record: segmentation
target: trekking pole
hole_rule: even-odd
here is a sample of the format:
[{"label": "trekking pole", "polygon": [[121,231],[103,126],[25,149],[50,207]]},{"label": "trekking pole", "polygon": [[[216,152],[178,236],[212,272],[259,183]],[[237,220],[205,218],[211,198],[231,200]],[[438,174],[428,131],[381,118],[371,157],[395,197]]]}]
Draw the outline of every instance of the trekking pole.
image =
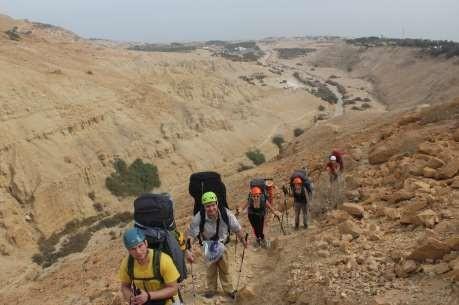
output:
[{"label": "trekking pole", "polygon": [[[246,247],[244,247],[240,266],[239,271],[239,273],[236,287],[235,292],[235,301],[236,299],[238,290],[240,281],[241,274],[242,270],[243,262],[244,260]],[[245,241],[247,244],[248,236],[250,234],[246,233],[245,237]]]},{"label": "trekking pole", "polygon": [[192,288],[193,300],[193,304],[195,304],[196,296],[195,280],[195,276],[193,272],[193,263],[190,263],[190,268],[192,283]]},{"label": "trekking pole", "polygon": [[236,236],[235,242],[234,257],[234,261],[236,265],[237,257],[237,251],[238,239]]},{"label": "trekking pole", "polygon": [[283,235],[287,235],[284,229],[283,224],[279,216],[275,215],[276,219],[278,219],[278,220],[280,224],[281,231],[283,232]]}]

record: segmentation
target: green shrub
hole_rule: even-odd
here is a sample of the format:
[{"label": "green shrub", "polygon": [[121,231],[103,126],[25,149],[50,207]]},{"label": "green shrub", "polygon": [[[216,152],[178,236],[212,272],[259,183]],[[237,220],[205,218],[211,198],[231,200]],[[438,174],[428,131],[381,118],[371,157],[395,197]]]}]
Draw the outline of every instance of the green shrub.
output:
[{"label": "green shrub", "polygon": [[284,138],[280,135],[275,135],[272,139],[272,143],[276,145],[280,150],[281,148],[283,143],[285,143],[285,142]]},{"label": "green shrub", "polygon": [[[48,267],[55,263],[59,258],[64,257],[70,254],[80,252],[84,250],[93,234],[101,229],[114,227],[120,225],[124,225],[132,220],[132,214],[127,211],[107,217],[97,216],[90,217],[82,220],[74,220],[66,224],[65,228],[60,232],[54,233],[47,239],[41,238],[38,242],[40,252],[33,255],[32,260],[43,267]],[[60,247],[56,248],[59,243]]]},{"label": "green shrub", "polygon": [[251,150],[247,152],[246,153],[247,158],[251,160],[255,165],[259,165],[265,162],[266,161],[265,158],[264,154],[258,149],[254,149],[256,150]]},{"label": "green shrub", "polygon": [[294,136],[297,137],[304,133],[304,129],[300,128],[295,128],[294,131]]},{"label": "green shrub", "polygon": [[144,163],[141,159],[137,159],[128,167],[124,160],[119,159],[114,162],[115,172],[106,178],[106,186],[114,195],[119,197],[132,196],[136,196],[142,193],[151,191],[152,189],[161,185],[157,167],[155,165],[148,163]]}]

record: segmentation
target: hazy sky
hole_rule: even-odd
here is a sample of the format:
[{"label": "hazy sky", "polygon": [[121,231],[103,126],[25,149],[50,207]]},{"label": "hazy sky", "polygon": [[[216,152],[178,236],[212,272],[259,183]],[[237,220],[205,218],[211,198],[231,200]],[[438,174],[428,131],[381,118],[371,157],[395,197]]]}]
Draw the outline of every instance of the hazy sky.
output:
[{"label": "hazy sky", "polygon": [[0,0],[0,12],[15,18],[32,20],[61,26],[87,38],[104,38],[127,41],[168,42],[219,39],[225,40],[236,39],[253,39],[271,36],[315,35],[335,35],[353,37],[375,35],[382,35],[390,37],[407,37],[454,40],[459,42],[459,0],[276,0],[43,0]]}]

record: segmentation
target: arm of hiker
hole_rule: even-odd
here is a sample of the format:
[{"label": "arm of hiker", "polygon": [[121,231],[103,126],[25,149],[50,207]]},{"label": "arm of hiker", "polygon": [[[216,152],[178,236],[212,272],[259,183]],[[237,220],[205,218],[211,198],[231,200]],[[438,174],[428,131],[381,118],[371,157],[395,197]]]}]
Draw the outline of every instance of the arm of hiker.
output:
[{"label": "arm of hiker", "polygon": [[247,240],[245,239],[245,235],[243,230],[242,229],[236,233],[237,235],[237,236],[241,242],[244,246],[246,249],[247,247]]},{"label": "arm of hiker", "polygon": [[[173,297],[173,296],[177,294],[178,288],[177,282],[171,282],[173,283],[165,284],[163,288],[159,290],[147,292],[148,293],[147,297],[144,301],[143,303],[139,303],[139,305],[143,304],[148,301],[148,294],[151,300],[160,300],[169,299]],[[139,296],[143,295],[143,291],[141,295],[139,295]]]},{"label": "arm of hiker", "polygon": [[189,262],[192,263],[194,262],[194,257],[192,252],[192,248],[191,246],[193,242],[197,237],[199,234],[199,229],[200,217],[200,213],[197,213],[193,218],[187,231],[186,232],[187,244],[187,248],[185,252],[186,257]]},{"label": "arm of hiker", "polygon": [[280,212],[275,210],[272,206],[270,202],[267,199],[266,204],[267,208],[277,217],[280,217],[281,215],[281,213]]},{"label": "arm of hiker", "polygon": [[245,201],[239,205],[236,209],[236,211],[235,215],[237,216],[239,215],[241,211],[243,211],[247,208],[248,204],[247,200]]},{"label": "arm of hiker", "polygon": [[131,288],[129,283],[121,283],[120,290],[123,296],[126,301],[131,301],[131,297],[133,297],[131,292]]}]

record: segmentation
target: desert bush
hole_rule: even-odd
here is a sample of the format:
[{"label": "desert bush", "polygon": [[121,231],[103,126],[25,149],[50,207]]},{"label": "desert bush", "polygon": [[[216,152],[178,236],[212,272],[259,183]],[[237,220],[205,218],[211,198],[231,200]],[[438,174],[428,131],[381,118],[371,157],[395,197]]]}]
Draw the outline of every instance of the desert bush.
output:
[{"label": "desert bush", "polygon": [[20,36],[17,32],[17,28],[16,26],[4,32],[7,35],[10,40],[18,41],[20,40]]},{"label": "desert bush", "polygon": [[319,111],[324,111],[325,110],[325,106],[321,105],[319,105],[318,108]]},{"label": "desert bush", "polygon": [[196,46],[185,45],[180,43],[171,43],[170,45],[150,44],[136,45],[128,48],[128,50],[140,51],[153,52],[190,52],[196,50]]},{"label": "desert bush", "polygon": [[285,143],[285,142],[284,138],[280,135],[275,135],[272,139],[272,143],[276,145],[280,150],[281,148],[283,143]]},{"label": "desert bush", "polygon": [[264,154],[258,149],[254,149],[256,150],[251,150],[247,152],[246,153],[247,158],[251,160],[255,165],[259,165],[265,162],[266,160]]},{"label": "desert bush", "polygon": [[295,128],[294,131],[294,137],[297,137],[304,133],[305,130],[301,128]]},{"label": "desert bush", "polygon": [[120,197],[130,196],[128,195],[136,196],[142,193],[151,191],[152,189],[161,185],[157,167],[154,165],[149,163],[145,163],[140,159],[136,159],[128,168],[125,160],[119,159],[114,162],[115,172],[106,178],[106,186],[113,195]]},{"label": "desert bush", "polygon": [[309,53],[316,51],[316,49],[308,48],[276,48],[275,51],[277,51],[280,59],[291,59],[306,55]]},{"label": "desert bush", "polygon": [[[48,267],[55,263],[59,258],[64,257],[70,254],[80,252],[84,250],[93,234],[98,231],[104,228],[108,228],[126,224],[132,220],[132,214],[128,212],[123,212],[109,217],[95,216],[87,218],[83,220],[75,220],[67,223],[62,232],[54,233],[47,239],[41,238],[38,242],[40,252],[32,256],[32,260],[43,267]],[[60,248],[56,249],[57,244],[60,244]]]},{"label": "desert bush", "polygon": [[362,109],[366,109],[371,108],[371,105],[367,103],[363,103],[361,106]]}]

